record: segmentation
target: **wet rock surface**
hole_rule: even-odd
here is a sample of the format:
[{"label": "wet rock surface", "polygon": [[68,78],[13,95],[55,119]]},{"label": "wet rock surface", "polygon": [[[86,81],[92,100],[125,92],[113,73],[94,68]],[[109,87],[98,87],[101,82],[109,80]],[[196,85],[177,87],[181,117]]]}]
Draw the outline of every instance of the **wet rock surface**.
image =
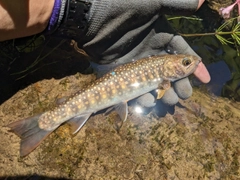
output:
[{"label": "wet rock surface", "polygon": [[0,144],[0,177],[31,178],[38,177],[78,179],[205,179],[235,179],[239,178],[240,128],[240,117],[239,104],[220,97],[209,95],[206,91],[195,88],[193,95],[190,99],[180,102],[175,108],[175,113],[172,115],[168,114],[164,117],[158,117],[154,111],[147,115],[143,115],[135,114],[131,106],[128,119],[119,130],[117,124],[117,116],[113,113],[106,115],[100,113],[91,117],[82,129],[74,137],[70,133],[68,125],[64,125],[59,128],[53,133],[35,150],[31,154],[24,158],[19,158],[19,145],[20,139],[14,134],[9,132],[5,125],[16,120],[24,118],[51,108],[55,105],[55,100],[63,96],[67,96],[75,92],[86,84],[94,80],[96,76],[90,75],[84,75],[77,73],[77,74],[57,80],[53,79],[40,81],[20,91],[0,106],[0,135],[1,139]]}]

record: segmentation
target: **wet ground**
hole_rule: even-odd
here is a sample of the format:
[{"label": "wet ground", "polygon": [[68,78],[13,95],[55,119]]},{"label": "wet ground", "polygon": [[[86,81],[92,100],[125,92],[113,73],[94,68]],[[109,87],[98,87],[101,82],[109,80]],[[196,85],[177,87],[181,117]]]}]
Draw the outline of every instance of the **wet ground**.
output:
[{"label": "wet ground", "polygon": [[[228,98],[219,97],[222,86],[230,78],[225,75],[220,83],[216,80],[208,85],[202,85],[193,80],[194,87],[193,96],[187,100],[179,102],[172,111],[164,117],[158,117],[158,108],[146,116],[137,114],[131,109],[127,120],[119,130],[116,120],[117,116],[113,113],[108,115],[98,114],[91,117],[81,131],[74,136],[70,134],[68,125],[63,125],[53,133],[35,150],[28,156],[24,158],[19,158],[19,145],[20,139],[3,126],[19,119],[25,118],[53,107],[57,99],[72,94],[96,78],[93,74],[86,74],[92,71],[86,71],[88,64],[87,58],[73,50],[66,41],[47,57],[40,60],[36,66],[29,68],[38,56],[42,57],[62,42],[54,39],[44,48],[29,54],[20,60],[9,63],[0,66],[1,73],[0,114],[0,179],[111,179],[185,179],[240,179],[240,138],[240,116],[239,103]],[[226,52],[207,57],[207,52],[211,54],[214,48],[207,43],[202,47],[198,38],[192,46],[197,45],[203,49],[196,49],[208,64],[217,60],[226,60]],[[218,69],[227,67],[218,65]],[[227,68],[226,73],[231,74]],[[220,73],[216,73],[215,78]]]},{"label": "wet ground", "polygon": [[175,108],[175,112],[173,115],[169,114],[165,117],[159,118],[154,111],[146,116],[136,114],[130,109],[130,114],[127,120],[118,132],[115,121],[116,118],[114,114],[107,115],[99,114],[91,117],[81,131],[74,136],[71,136],[68,125],[64,125],[53,133],[35,150],[28,156],[24,158],[19,158],[19,138],[13,134],[8,132],[6,127],[2,127],[10,122],[27,117],[50,108],[56,104],[54,102],[58,96],[66,96],[80,88],[85,84],[95,79],[93,75],[85,75],[77,74],[58,80],[54,79],[41,81],[31,85],[20,91],[0,106],[1,129],[0,130],[1,144],[0,153],[0,177],[11,178],[9,177],[26,176],[22,179],[33,179],[39,176],[45,176],[50,178],[89,179],[228,179],[238,179],[240,171],[239,167],[240,139],[240,117],[239,104],[226,99],[207,94],[205,89],[196,88],[193,95],[190,99],[180,102]]}]

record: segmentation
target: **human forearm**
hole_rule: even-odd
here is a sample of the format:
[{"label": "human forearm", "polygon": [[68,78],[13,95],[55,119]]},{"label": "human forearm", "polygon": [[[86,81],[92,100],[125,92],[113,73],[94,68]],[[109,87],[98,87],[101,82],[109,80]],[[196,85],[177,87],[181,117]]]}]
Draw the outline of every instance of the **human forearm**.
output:
[{"label": "human forearm", "polygon": [[53,6],[54,4],[54,0],[20,0],[16,1],[6,0],[0,0],[0,41],[27,36],[33,35],[43,31],[47,26],[51,15]]}]

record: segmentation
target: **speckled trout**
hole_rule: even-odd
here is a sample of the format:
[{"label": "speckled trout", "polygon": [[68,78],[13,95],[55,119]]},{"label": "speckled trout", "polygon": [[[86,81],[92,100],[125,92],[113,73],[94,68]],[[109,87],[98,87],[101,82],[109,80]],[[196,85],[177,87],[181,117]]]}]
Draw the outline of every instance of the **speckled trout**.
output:
[{"label": "speckled trout", "polygon": [[128,101],[155,89],[163,89],[163,84],[183,78],[194,72],[198,64],[201,60],[198,57],[189,55],[159,55],[138,60],[127,64],[121,65],[111,71],[70,97],[63,103],[57,106],[56,108],[29,118],[14,122],[8,125],[11,130],[21,138],[20,155],[25,156],[35,149],[46,137],[63,123],[66,122],[70,124],[72,133],[78,132],[92,114],[100,110],[107,108],[114,108],[124,122],[127,118],[128,110],[127,102]]}]

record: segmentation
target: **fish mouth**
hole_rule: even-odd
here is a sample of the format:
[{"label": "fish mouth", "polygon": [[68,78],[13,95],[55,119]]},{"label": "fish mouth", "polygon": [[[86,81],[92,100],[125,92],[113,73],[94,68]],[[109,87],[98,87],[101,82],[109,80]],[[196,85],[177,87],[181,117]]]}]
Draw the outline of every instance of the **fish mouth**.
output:
[{"label": "fish mouth", "polygon": [[187,69],[193,65],[197,65],[196,66],[193,71],[193,72],[197,69],[198,65],[202,62],[202,59],[200,57],[199,60],[195,63],[190,65]]},{"label": "fish mouth", "polygon": [[194,70],[195,71],[200,63],[202,63],[202,59],[201,58],[196,62],[196,66]]},{"label": "fish mouth", "polygon": [[201,61],[202,63],[202,57],[201,59],[198,55],[197,58],[198,58],[196,64],[197,66]]},{"label": "fish mouth", "polygon": [[200,58],[197,64],[198,65],[201,61],[202,63],[202,59]]}]

